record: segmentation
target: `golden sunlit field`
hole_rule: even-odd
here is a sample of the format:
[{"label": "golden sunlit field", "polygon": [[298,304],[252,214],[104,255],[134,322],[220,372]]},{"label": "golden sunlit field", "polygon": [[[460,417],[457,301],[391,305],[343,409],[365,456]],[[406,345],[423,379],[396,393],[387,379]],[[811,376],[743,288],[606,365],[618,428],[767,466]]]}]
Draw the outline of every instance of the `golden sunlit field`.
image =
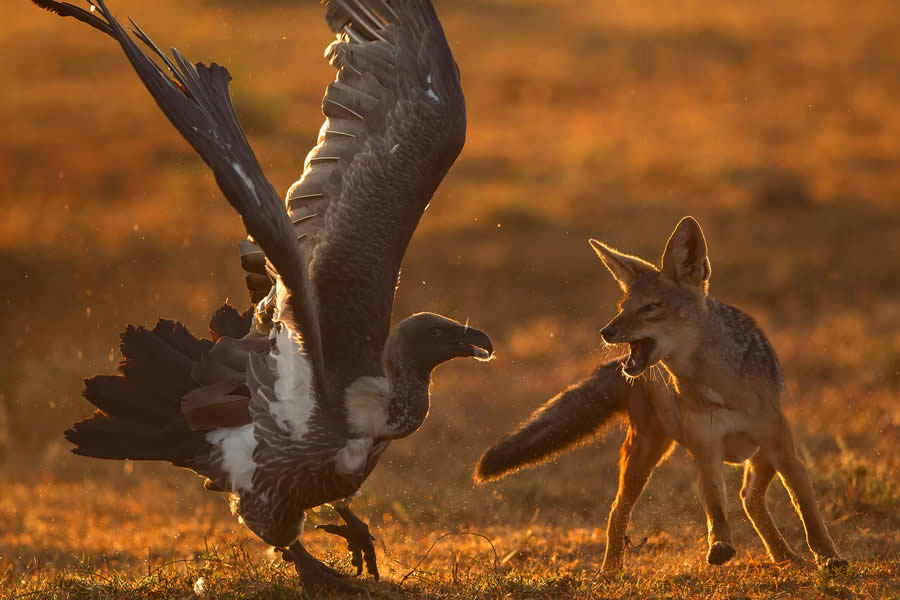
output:
[{"label": "golden sunlit field", "polygon": [[[394,315],[429,309],[469,322],[492,335],[498,358],[487,364],[456,360],[436,372],[430,417],[418,433],[391,446],[353,506],[373,526],[383,581],[362,583],[373,598],[716,598],[900,598],[900,9],[895,0],[667,1],[435,0],[463,76],[469,122],[467,145],[427,210],[406,257]],[[195,475],[163,465],[93,461],[71,455],[61,431],[92,409],[80,396],[82,378],[117,368],[119,332],[128,324],[152,324],[161,316],[179,319],[203,335],[212,311],[227,298],[242,307],[246,298],[237,250],[243,226],[220,194],[208,170],[160,113],[113,41],[72,19],[61,19],[22,1],[8,7],[0,31],[0,102],[2,213],[0,231],[0,598],[300,598],[296,572],[234,519],[220,496],[204,491]],[[604,346],[598,331],[615,313],[620,290],[586,244],[592,236],[644,257],[657,257],[677,220],[688,213],[699,218],[711,249],[711,293],[752,313],[765,328],[782,360],[789,392],[784,404],[826,522],[850,569],[832,575],[814,569],[800,523],[780,482],[772,486],[768,502],[787,539],[811,564],[781,569],[770,564],[739,503],[740,469],[728,469],[729,513],[739,554],[723,568],[705,565],[706,531],[689,456],[680,448],[659,470],[635,508],[624,575],[600,575],[606,520],[616,486],[619,428],[552,463],[476,489],[470,473],[481,452],[551,396],[621,350]],[[234,102],[266,174],[281,193],[297,178],[321,123],[320,100],[333,71],[321,57],[331,37],[315,0],[108,1],[117,17],[131,16],[163,47],[174,45],[191,59],[224,63],[232,73]],[[349,572],[349,558],[340,539],[309,530],[310,551]],[[324,507],[313,521],[338,518]]]}]

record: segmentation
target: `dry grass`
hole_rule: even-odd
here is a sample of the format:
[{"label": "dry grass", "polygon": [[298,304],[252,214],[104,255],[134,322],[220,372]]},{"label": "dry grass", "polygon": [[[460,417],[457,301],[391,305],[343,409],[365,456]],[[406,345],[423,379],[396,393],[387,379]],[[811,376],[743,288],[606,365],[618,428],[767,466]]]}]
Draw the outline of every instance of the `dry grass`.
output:
[{"label": "dry grass", "polygon": [[[500,358],[487,366],[458,361],[438,371],[432,413],[422,431],[393,445],[356,504],[378,534],[385,583],[366,585],[373,597],[483,598],[900,598],[900,403],[900,212],[900,34],[894,0],[725,3],[710,0],[566,3],[543,0],[445,0],[437,3],[463,74],[471,124],[466,149],[434,200],[407,255],[395,314],[431,309],[465,319],[492,333]],[[58,432],[88,409],[78,395],[81,377],[115,369],[117,334],[125,325],[176,316],[201,333],[212,309],[225,298],[245,298],[235,250],[242,228],[204,168],[152,104],[113,43],[85,27],[53,17],[22,2],[0,26],[0,76],[7,86],[0,98],[0,180],[5,192],[0,242],[4,343],[0,351],[0,556],[0,597],[101,598],[188,597],[203,576],[210,598],[298,598],[295,576],[234,522],[221,499],[202,490],[193,476],[160,466],[98,463],[69,456]],[[608,354],[596,331],[613,314],[617,291],[584,242],[593,235],[641,255],[654,256],[679,216],[696,215],[710,239],[713,293],[750,311],[764,324],[782,359],[788,378],[787,408],[837,545],[854,562],[850,571],[832,577],[809,568],[779,570],[769,565],[736,500],[739,473],[729,471],[730,512],[740,554],[725,568],[704,567],[704,520],[692,487],[690,460],[680,451],[658,472],[636,509],[625,576],[609,579],[596,575],[604,545],[602,530],[615,485],[617,432],[552,464],[479,489],[471,487],[470,468],[486,445],[563,387],[584,376]],[[117,15],[131,15],[162,44],[175,44],[191,58],[224,62],[233,71],[235,102],[267,174],[281,191],[295,178],[321,121],[317,108],[331,69],[319,58],[328,38],[319,7],[311,2],[142,2],[110,0]],[[769,496],[777,520],[795,548],[803,546],[801,528],[780,485]],[[313,550],[347,567],[341,546],[311,532]],[[448,530],[487,534],[500,558],[520,552],[500,567],[487,540],[455,535],[428,546]]]}]

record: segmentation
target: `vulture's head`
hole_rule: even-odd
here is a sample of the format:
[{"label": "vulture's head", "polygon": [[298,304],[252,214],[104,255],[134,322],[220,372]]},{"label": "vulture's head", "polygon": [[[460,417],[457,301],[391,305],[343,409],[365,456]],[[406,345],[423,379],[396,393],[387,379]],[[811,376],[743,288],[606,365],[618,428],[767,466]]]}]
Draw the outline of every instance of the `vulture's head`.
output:
[{"label": "vulture's head", "polygon": [[458,357],[471,357],[483,361],[491,360],[493,356],[493,348],[491,340],[484,332],[453,320],[433,313],[417,313],[403,320],[393,328],[385,346],[385,364],[390,368],[401,370],[412,369],[423,374],[427,374],[438,365],[448,360]]}]

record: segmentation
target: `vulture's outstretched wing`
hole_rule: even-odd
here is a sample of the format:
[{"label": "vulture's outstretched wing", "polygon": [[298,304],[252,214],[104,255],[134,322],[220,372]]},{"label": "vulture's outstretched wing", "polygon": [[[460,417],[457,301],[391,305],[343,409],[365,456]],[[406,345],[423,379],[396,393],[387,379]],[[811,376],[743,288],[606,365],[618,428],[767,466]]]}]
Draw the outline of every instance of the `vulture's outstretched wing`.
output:
[{"label": "vulture's outstretched wing", "polygon": [[289,214],[304,247],[310,253],[310,276],[318,303],[326,369],[331,390],[340,393],[358,376],[382,374],[381,353],[389,331],[392,305],[402,258],[425,207],[464,145],[466,125],[465,105],[457,66],[430,0],[325,0],[327,21],[340,38],[326,50],[326,57],[339,70],[335,81],[328,86],[322,107],[327,119],[321,129],[317,146],[308,155],[301,179],[292,186],[285,198]]},{"label": "vulture's outstretched wing", "polygon": [[219,186],[231,205],[240,213],[248,233],[255,239],[278,274],[289,293],[290,319],[288,325],[303,336],[305,349],[311,360],[319,391],[324,390],[324,371],[319,323],[308,280],[307,262],[279,197],[264,175],[234,112],[228,87],[231,77],[226,68],[213,63],[209,66],[199,63],[193,65],[176,50],[172,50],[173,60],[166,57],[133,21],[136,36],[150,48],[170,69],[174,80],[167,76],[158,65],[142,51],[111,14],[102,0],[88,0],[92,7],[90,12],[68,3],[51,0],[32,0],[35,4],[63,16],[72,16],[116,38],[135,70],[166,116],[212,170]]}]

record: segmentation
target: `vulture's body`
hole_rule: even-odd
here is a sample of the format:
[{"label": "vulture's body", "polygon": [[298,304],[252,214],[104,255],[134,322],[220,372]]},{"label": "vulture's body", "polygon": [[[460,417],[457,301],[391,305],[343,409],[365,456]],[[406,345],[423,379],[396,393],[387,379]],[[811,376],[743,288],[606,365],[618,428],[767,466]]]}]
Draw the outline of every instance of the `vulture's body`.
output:
[{"label": "vulture's body", "polygon": [[[164,113],[210,167],[223,193],[243,219],[251,239],[242,243],[241,254],[255,308],[242,316],[229,306],[221,307],[210,323],[213,340],[198,340],[179,323],[161,320],[154,329],[129,327],[122,337],[123,362],[118,376],[99,376],[86,380],[85,397],[101,410],[66,432],[77,454],[112,459],[166,460],[206,476],[208,489],[233,493],[236,510],[251,530],[295,561],[305,583],[320,583],[335,573],[311,559],[299,543],[305,509],[333,502],[348,523],[345,538],[361,537],[363,527],[342,500],[356,493],[391,440],[409,435],[420,426],[428,411],[431,370],[454,356],[491,357],[491,342],[484,333],[438,315],[421,312],[390,328],[392,302],[404,251],[429,200],[460,151],[465,137],[465,108],[457,67],[429,0],[326,0],[326,19],[339,38],[325,52],[339,73],[322,100],[326,121],[296,183],[282,203],[263,174],[233,110],[228,92],[229,72],[218,65],[193,64],[175,51],[169,60],[136,25],[136,36],[167,64],[174,81],[135,44],[100,0],[88,12],[65,2],[34,0],[39,6],[89,24],[115,38]],[[355,544],[354,563],[361,569],[360,544]],[[365,557],[374,574],[374,556]]]}]

